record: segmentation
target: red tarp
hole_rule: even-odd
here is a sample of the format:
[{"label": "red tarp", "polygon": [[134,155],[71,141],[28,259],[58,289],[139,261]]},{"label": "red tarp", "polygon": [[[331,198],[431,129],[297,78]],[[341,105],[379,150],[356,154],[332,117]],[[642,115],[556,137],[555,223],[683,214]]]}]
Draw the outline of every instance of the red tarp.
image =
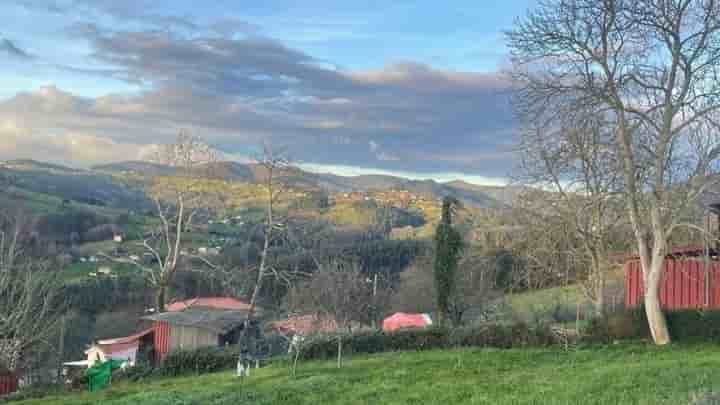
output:
[{"label": "red tarp", "polygon": [[383,331],[392,331],[405,328],[423,328],[432,325],[432,321],[428,314],[396,313],[384,319],[383,324]]}]

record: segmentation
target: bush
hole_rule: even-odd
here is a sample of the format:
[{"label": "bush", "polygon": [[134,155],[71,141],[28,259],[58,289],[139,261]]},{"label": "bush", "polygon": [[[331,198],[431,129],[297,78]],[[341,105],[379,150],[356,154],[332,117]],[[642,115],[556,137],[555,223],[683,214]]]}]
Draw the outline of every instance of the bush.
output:
[{"label": "bush", "polygon": [[224,348],[210,347],[202,348],[191,350],[180,350],[169,353],[162,363],[157,371],[160,374],[166,376],[175,376],[191,374],[198,374],[209,373],[224,370],[231,369],[236,366],[239,353],[237,346],[222,347]]},{"label": "bush", "polygon": [[117,378],[122,378],[127,379],[134,382],[138,382],[143,380],[150,379],[154,377],[160,373],[160,369],[155,368],[149,363],[144,362],[140,362],[135,365],[124,370],[118,374]]},{"label": "bush", "polygon": [[[716,310],[692,309],[670,310],[665,313],[672,340],[685,341],[693,341],[702,340],[715,341],[720,339],[720,311]],[[637,338],[650,338],[650,333],[644,308],[640,307],[633,309],[608,315],[591,321],[585,332],[592,339],[607,342],[614,340]]]},{"label": "bush", "polygon": [[55,384],[33,384],[33,385],[24,387],[15,392],[0,398],[0,403],[11,403],[17,401],[36,399],[47,397],[53,395],[62,395],[67,393],[66,387]]},{"label": "bush", "polygon": [[[473,328],[450,329],[436,328],[413,330],[402,330],[394,332],[386,332],[376,331],[341,335],[344,354],[362,353],[366,354],[382,352],[403,351],[417,351],[458,347],[485,347],[506,348],[536,346],[547,346],[556,343],[550,329],[544,326],[531,327],[525,324],[520,323],[508,326],[497,324],[489,324]],[[337,334],[311,337],[302,349],[301,358],[306,359],[325,359],[334,358],[337,354]]]}]

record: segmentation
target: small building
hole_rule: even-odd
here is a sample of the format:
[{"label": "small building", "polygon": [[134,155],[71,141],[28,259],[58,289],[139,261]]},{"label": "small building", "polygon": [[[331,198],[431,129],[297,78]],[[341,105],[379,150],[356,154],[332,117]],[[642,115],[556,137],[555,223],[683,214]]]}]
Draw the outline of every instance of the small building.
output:
[{"label": "small building", "polygon": [[[194,349],[203,347],[218,346],[237,344],[250,308],[249,304],[232,298],[220,297],[212,298],[197,298],[172,303],[166,306],[166,312],[154,314],[143,317],[144,320],[152,321],[154,332],[154,347],[159,359],[163,358],[171,351],[182,349]],[[261,315],[263,310],[256,308],[256,314]]]},{"label": "small building", "polygon": [[337,323],[332,319],[320,317],[312,314],[302,315],[289,316],[287,319],[275,321],[269,324],[269,328],[282,334],[287,336],[300,335],[308,335],[320,333],[332,333],[338,330]]},{"label": "small building", "polygon": [[85,352],[86,356],[85,360],[69,362],[64,363],[65,367],[70,368],[74,367],[87,368],[91,367],[96,361],[106,361],[110,359],[123,361],[127,362],[127,366],[134,366],[140,355],[146,355],[152,357],[152,349],[154,333],[154,328],[149,328],[129,336],[123,337],[100,340],[90,346]]},{"label": "small building", "polygon": [[[715,309],[720,308],[720,263],[712,250],[708,252],[701,246],[688,246],[674,249],[666,256],[663,265],[663,275],[661,280],[659,292],[661,307],[668,310],[681,309]],[[624,267],[625,277],[625,307],[630,308],[639,306],[643,303],[644,295],[644,287],[642,271],[638,257],[628,257],[625,261]]]},{"label": "small building", "polygon": [[432,325],[432,319],[428,314],[414,313],[406,313],[398,312],[384,319],[382,327],[383,331],[393,331],[403,329],[419,329],[428,327]]}]

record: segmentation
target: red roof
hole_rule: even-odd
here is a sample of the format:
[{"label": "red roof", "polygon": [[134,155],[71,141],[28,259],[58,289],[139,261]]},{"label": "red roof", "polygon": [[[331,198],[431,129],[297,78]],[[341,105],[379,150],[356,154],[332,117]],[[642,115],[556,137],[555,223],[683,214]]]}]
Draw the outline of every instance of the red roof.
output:
[{"label": "red roof", "polygon": [[165,307],[167,312],[179,312],[191,307],[196,307],[231,310],[247,310],[251,307],[248,303],[229,297],[199,297],[181,301],[177,301],[169,304]]},{"label": "red roof", "polygon": [[414,314],[398,312],[384,319],[383,324],[383,331],[392,331],[407,328],[423,328],[431,325],[432,321],[428,314]]},{"label": "red roof", "polygon": [[292,316],[284,320],[276,321],[271,323],[270,326],[282,333],[293,333],[306,335],[314,333],[325,333],[337,331],[337,325],[334,320],[326,318],[322,319],[315,315],[302,315],[300,316]]},{"label": "red roof", "polygon": [[154,332],[154,328],[149,328],[142,331],[136,333],[132,335],[125,337],[115,338],[100,340],[98,342],[99,345],[110,345],[131,343],[136,341],[150,333]]}]

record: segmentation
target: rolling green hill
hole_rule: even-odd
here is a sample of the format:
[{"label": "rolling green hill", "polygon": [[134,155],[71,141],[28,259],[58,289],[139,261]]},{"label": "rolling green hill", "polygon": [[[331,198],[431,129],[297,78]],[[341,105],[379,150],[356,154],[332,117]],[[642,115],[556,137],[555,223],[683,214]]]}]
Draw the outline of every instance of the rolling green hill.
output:
[{"label": "rolling green hill", "polygon": [[[654,347],[637,344],[622,344],[613,346],[596,346],[565,351],[561,348],[500,350],[494,349],[470,349],[439,351],[389,353],[349,359],[343,369],[337,370],[332,362],[300,363],[297,378],[290,377],[288,368],[281,363],[257,370],[243,382],[230,372],[136,382],[116,382],[106,391],[95,393],[83,393],[18,402],[23,405],[55,404],[60,405],[102,404],[109,405],[143,404],[150,405],[205,405],[360,404],[484,404],[493,405],[514,404],[683,405],[717,387],[713,382],[720,356],[711,345]],[[707,400],[696,404],[716,404]]]}]

